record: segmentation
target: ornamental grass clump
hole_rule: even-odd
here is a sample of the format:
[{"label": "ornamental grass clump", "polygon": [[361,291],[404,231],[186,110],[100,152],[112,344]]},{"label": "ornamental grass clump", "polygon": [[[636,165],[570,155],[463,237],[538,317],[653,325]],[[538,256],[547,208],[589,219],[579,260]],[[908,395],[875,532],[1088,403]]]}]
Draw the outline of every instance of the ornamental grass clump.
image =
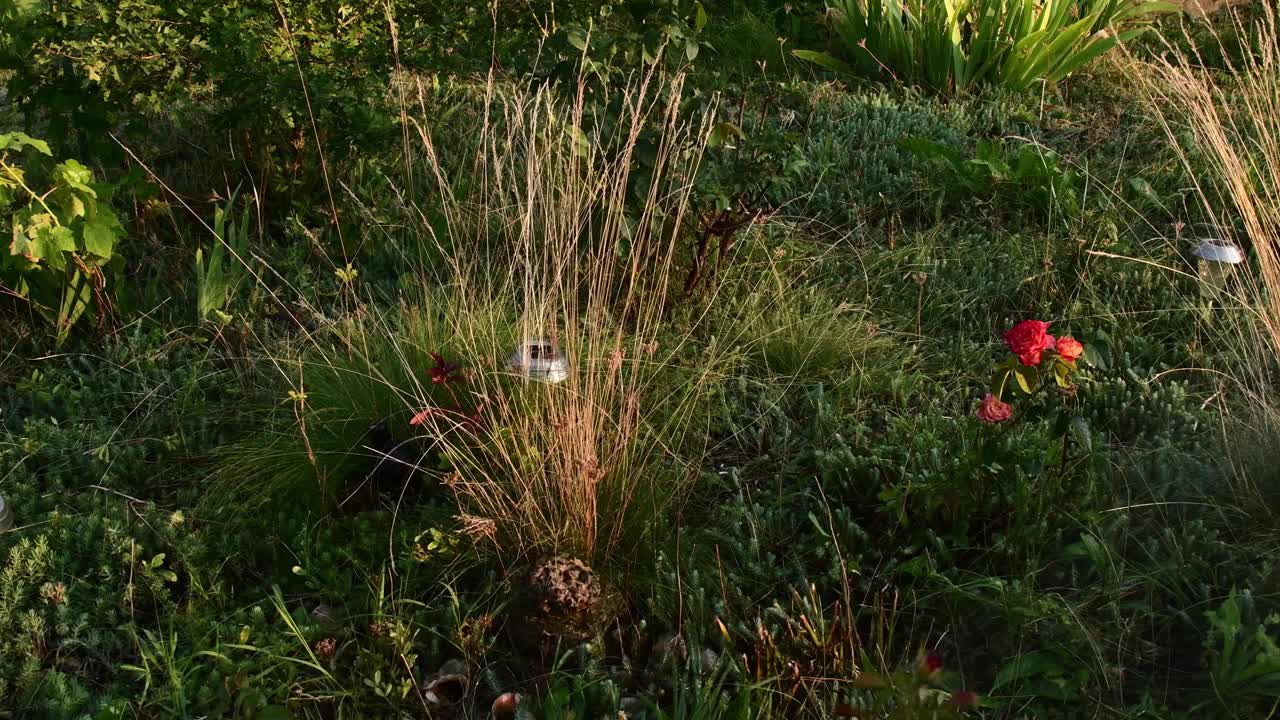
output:
[{"label": "ornamental grass clump", "polygon": [[[426,290],[389,311],[366,310],[326,328],[295,358],[275,359],[292,389],[286,401],[288,426],[242,448],[223,472],[223,490],[306,497],[309,488],[341,506],[365,487],[398,508],[409,489],[452,502],[459,528],[512,563],[563,554],[608,571],[611,559],[632,563],[638,550],[661,548],[670,520],[700,471],[707,435],[690,430],[706,419],[705,393],[721,376],[729,348],[694,349],[688,331],[673,330],[664,316],[692,185],[713,115],[679,115],[681,79],[649,76],[617,91],[625,112],[606,126],[592,121],[582,93],[567,96],[559,89],[520,90],[492,87],[464,151],[435,140],[448,129],[433,124],[427,107],[411,120],[413,189],[401,188],[405,225],[415,227],[436,262],[416,267],[413,274]],[[553,383],[508,365],[513,351],[532,337],[567,360],[565,378]],[[632,172],[638,151],[645,152],[649,172],[641,179]],[[375,483],[374,468],[393,468],[389,487]]]},{"label": "ornamental grass clump", "polygon": [[[1274,359],[1280,354],[1280,24],[1274,4],[1263,2],[1253,12],[1228,10],[1229,29],[1240,37],[1252,38],[1252,48],[1233,61],[1223,38],[1215,38],[1227,66],[1225,72],[1212,70],[1201,56],[1203,50],[1186,34],[1191,50],[1182,51],[1169,41],[1165,52],[1145,62],[1135,61],[1133,75],[1178,157],[1194,183],[1195,196],[1210,225],[1245,250],[1246,260],[1235,272],[1230,292],[1221,291],[1222,311],[1215,313],[1208,329],[1221,348],[1236,356],[1220,377],[1231,379],[1223,389],[1226,396],[1243,395],[1237,406],[1241,432],[1230,437],[1240,466],[1256,461],[1266,468],[1262,474],[1270,475],[1274,460],[1250,456],[1270,453],[1280,426],[1280,406],[1274,389],[1280,368]],[[1232,487],[1231,497],[1259,509],[1263,517],[1272,518],[1280,488],[1264,488],[1242,471]],[[1192,248],[1182,248],[1189,257]]]},{"label": "ornamental grass clump", "polygon": [[[509,95],[486,110],[493,123],[482,128],[474,167],[451,177],[426,121],[416,127],[449,234],[439,239],[457,303],[449,310],[450,344],[463,363],[473,422],[461,422],[450,412],[434,412],[434,395],[411,397],[415,436],[428,438],[446,471],[442,479],[463,515],[488,521],[503,552],[530,558],[560,553],[584,559],[594,568],[659,542],[670,511],[682,501],[696,475],[706,439],[689,431],[705,411],[699,400],[717,377],[719,363],[715,349],[689,362],[686,336],[666,328],[664,315],[692,185],[712,116],[687,118],[677,114],[682,81],[648,77],[619,91],[625,112],[612,129],[594,124],[581,94],[567,100],[548,90]],[[567,360],[567,376],[560,382],[545,382],[506,365],[514,348],[537,337]],[[641,181],[632,173],[642,134],[651,137],[648,175]],[[510,309],[498,326],[475,323],[494,304]]]},{"label": "ornamental grass clump", "polygon": [[794,51],[798,57],[850,75],[889,79],[946,93],[985,83],[1022,91],[1041,81],[1056,83],[1122,42],[1146,31],[1144,26],[1119,31],[1115,27],[1139,22],[1157,12],[1177,9],[1171,3],[1142,0],[835,0],[833,8],[840,49],[837,55],[804,50]]}]

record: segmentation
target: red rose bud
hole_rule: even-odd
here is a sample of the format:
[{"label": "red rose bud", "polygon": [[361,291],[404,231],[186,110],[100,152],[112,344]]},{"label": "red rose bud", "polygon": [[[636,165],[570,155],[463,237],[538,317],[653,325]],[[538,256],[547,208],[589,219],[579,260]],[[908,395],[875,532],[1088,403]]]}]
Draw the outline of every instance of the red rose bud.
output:
[{"label": "red rose bud", "polygon": [[921,675],[925,677],[930,677],[942,670],[944,664],[941,656],[936,653],[931,652],[921,658],[918,669]]},{"label": "red rose bud", "polygon": [[1038,366],[1042,360],[1042,351],[1054,349],[1056,340],[1046,333],[1051,323],[1035,320],[1028,320],[1019,323],[1003,335],[1008,347],[1019,359],[1022,364],[1028,366]]},{"label": "red rose bud", "polygon": [[969,709],[978,707],[979,703],[979,698],[977,694],[969,690],[960,690],[951,694],[950,703],[958,708]]},{"label": "red rose bud", "polygon": [[976,412],[977,418],[984,422],[994,424],[1002,422],[1006,420],[1011,416],[1012,408],[1009,404],[1005,403],[993,394],[987,393],[984,397]]},{"label": "red rose bud", "polygon": [[523,698],[519,693],[507,692],[496,698],[492,704],[491,709],[491,717],[497,720],[503,720],[506,718],[514,717]]},{"label": "red rose bud", "polygon": [[1059,356],[1065,360],[1070,361],[1074,361],[1083,355],[1084,347],[1080,342],[1069,336],[1063,336],[1057,339],[1056,350]]},{"label": "red rose bud", "polygon": [[855,688],[862,689],[876,689],[885,687],[887,683],[883,677],[873,672],[863,671],[855,677],[852,684]]}]

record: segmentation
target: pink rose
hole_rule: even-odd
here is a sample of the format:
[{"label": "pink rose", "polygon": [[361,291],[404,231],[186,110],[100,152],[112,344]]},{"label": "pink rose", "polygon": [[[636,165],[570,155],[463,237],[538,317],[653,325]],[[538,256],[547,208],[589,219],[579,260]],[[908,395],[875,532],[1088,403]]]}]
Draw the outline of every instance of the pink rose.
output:
[{"label": "pink rose", "polygon": [[1035,320],[1028,320],[1019,323],[1004,334],[1004,338],[1009,348],[1019,359],[1024,366],[1038,366],[1042,360],[1041,355],[1044,350],[1052,350],[1055,346],[1055,339],[1046,333],[1051,323]]},{"label": "pink rose", "polygon": [[1056,346],[1056,350],[1059,356],[1068,361],[1074,361],[1080,357],[1084,351],[1084,345],[1070,336],[1063,336],[1057,339]]},{"label": "pink rose", "polygon": [[1002,401],[994,394],[988,393],[984,397],[975,415],[983,422],[994,424],[1002,422],[1008,419],[1012,413],[1012,407],[1008,404]]}]

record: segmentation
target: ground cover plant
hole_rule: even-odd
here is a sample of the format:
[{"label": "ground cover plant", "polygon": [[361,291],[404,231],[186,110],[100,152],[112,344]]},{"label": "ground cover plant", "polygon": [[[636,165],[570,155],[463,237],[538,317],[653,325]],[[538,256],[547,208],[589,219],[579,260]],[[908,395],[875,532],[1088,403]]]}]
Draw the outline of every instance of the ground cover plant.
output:
[{"label": "ground cover plant", "polygon": [[1202,3],[676,0],[545,3],[0,3],[0,617],[0,718],[1140,718],[1269,717],[1280,702],[1275,518],[1277,133],[1280,41],[1271,5]]}]

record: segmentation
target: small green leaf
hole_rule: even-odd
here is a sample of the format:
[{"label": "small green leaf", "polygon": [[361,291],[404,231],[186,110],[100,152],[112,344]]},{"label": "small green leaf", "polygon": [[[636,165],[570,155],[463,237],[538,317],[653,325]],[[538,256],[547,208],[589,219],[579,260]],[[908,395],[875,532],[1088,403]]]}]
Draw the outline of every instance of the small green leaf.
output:
[{"label": "small green leaf", "polygon": [[1019,389],[1025,394],[1030,395],[1034,393],[1038,386],[1039,382],[1039,372],[1037,368],[1026,366],[1019,364],[1013,370],[1013,374],[1015,378]]},{"label": "small green leaf", "polygon": [[1073,369],[1068,362],[1058,357],[1054,362],[1054,376],[1056,384],[1060,387],[1065,389],[1072,386],[1070,376]]},{"label": "small green leaf", "polygon": [[92,197],[97,196],[90,184],[93,180],[91,171],[73,158],[54,166],[53,176],[56,181],[74,189],[85,193]]},{"label": "small green leaf", "polygon": [[1084,352],[1081,359],[1089,365],[1100,370],[1108,370],[1110,363],[1110,349],[1108,344],[1103,340],[1096,340],[1091,342],[1084,344]]},{"label": "small green leaf", "polygon": [[736,125],[726,122],[722,122],[714,126],[711,130],[708,139],[708,146],[713,148],[718,147],[726,143],[731,137],[736,138],[743,138],[744,134]]},{"label": "small green leaf", "polygon": [[1151,185],[1146,179],[1139,177],[1132,177],[1127,180],[1130,187],[1140,198],[1145,200],[1154,206],[1163,210],[1165,206],[1157,193]]}]

